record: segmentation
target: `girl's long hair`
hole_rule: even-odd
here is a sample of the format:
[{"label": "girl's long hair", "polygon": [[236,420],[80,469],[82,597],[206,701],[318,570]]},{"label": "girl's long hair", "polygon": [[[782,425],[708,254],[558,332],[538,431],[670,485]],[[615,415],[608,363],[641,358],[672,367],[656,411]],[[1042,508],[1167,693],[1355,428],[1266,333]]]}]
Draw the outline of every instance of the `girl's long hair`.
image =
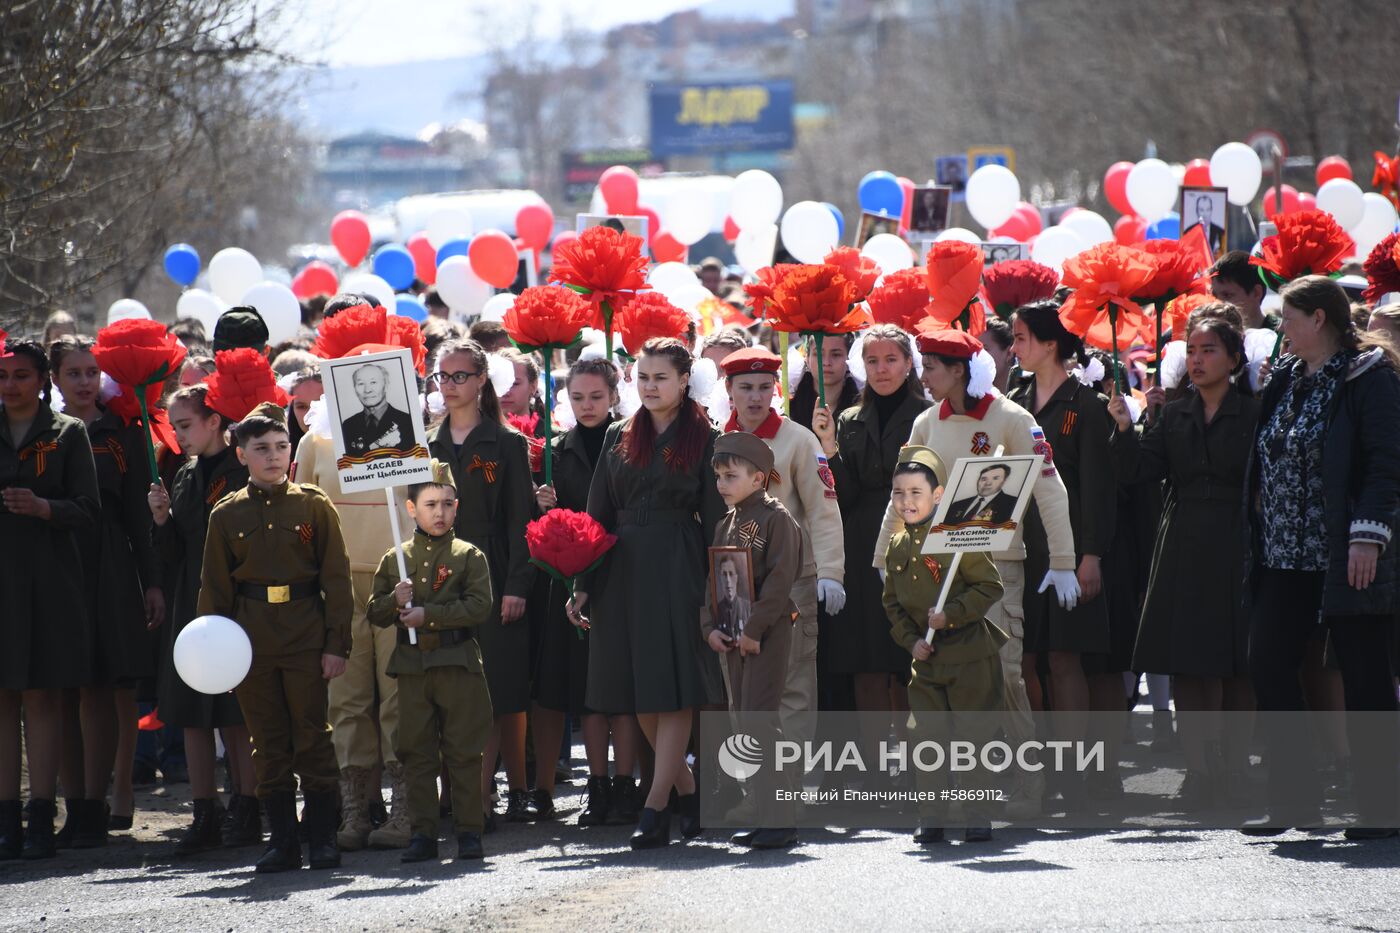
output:
[{"label": "girl's long hair", "polygon": [[[702,457],[709,438],[710,423],[704,409],[687,394],[681,401],[677,419],[677,432],[675,445],[668,464],[671,472],[684,472],[694,467]],[[624,462],[635,468],[643,469],[650,465],[656,440],[658,436],[650,411],[643,407],[630,418],[623,429],[620,447]],[[643,345],[639,358],[662,356],[669,360],[679,375],[690,375],[693,361],[684,343],[674,338],[651,338]]]}]

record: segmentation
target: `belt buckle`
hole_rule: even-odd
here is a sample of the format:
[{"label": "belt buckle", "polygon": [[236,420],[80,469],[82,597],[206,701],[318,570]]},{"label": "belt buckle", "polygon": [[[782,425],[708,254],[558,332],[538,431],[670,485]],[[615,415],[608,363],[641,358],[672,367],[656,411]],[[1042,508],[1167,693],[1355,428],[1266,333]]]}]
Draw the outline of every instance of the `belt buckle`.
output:
[{"label": "belt buckle", "polygon": [[267,602],[270,604],[283,604],[291,601],[290,585],[267,586]]}]

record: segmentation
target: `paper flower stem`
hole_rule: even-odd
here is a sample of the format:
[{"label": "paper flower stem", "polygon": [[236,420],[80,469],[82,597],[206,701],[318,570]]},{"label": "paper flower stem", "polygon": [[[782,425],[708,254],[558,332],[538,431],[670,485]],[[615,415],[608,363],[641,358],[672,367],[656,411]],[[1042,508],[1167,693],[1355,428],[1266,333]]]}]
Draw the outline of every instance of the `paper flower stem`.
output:
[{"label": "paper flower stem", "polygon": [[613,309],[608,301],[604,300],[600,302],[600,309],[603,319],[604,325],[606,352],[606,358],[610,360],[613,358]]},{"label": "paper flower stem", "polygon": [[1108,308],[1108,314],[1111,330],[1112,361],[1114,369],[1114,387],[1116,392],[1121,394],[1123,390],[1120,380],[1119,355],[1117,333],[1117,317],[1118,313],[1116,307],[1110,304]]},{"label": "paper flower stem", "polygon": [[[782,358],[781,371],[783,394],[784,415],[790,417],[791,391],[787,390],[790,385],[788,356],[789,352],[790,338],[788,332],[779,332],[779,351]],[[764,316],[766,321],[766,302]]]},{"label": "paper flower stem", "polygon": [[157,466],[153,443],[151,437],[151,420],[148,409],[145,386],[135,389],[137,396],[144,429],[143,433],[152,483],[161,483]]},{"label": "paper flower stem", "polygon": [[551,443],[552,429],[552,416],[555,402],[552,378],[552,370],[551,359],[553,350],[553,346],[546,346],[541,348],[544,366],[546,410],[544,430],[543,469],[545,485],[552,487],[552,447]]},{"label": "paper flower stem", "polygon": [[[823,361],[823,347],[824,333],[816,330],[813,335],[815,342],[815,353],[817,361],[817,368],[814,372],[814,380],[818,386],[820,407],[826,409],[826,400]],[[784,357],[784,366],[786,366],[786,357]]]}]

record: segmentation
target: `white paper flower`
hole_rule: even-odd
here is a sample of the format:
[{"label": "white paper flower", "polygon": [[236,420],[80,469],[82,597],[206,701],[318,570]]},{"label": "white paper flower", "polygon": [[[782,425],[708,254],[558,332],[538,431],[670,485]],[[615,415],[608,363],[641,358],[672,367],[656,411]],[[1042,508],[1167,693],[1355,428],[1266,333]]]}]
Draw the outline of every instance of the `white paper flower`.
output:
[{"label": "white paper flower", "polygon": [[806,356],[801,352],[800,344],[795,343],[790,345],[787,353],[788,369],[788,391],[793,393],[806,370]]},{"label": "white paper flower", "polygon": [[1184,341],[1176,340],[1168,342],[1163,351],[1160,367],[1160,374],[1163,387],[1169,389],[1174,389],[1180,386],[1185,376],[1186,370],[1186,345]]},{"label": "white paper flower", "polygon": [[514,384],[516,377],[514,363],[496,354],[492,353],[487,355],[489,379],[498,398],[508,392]]},{"label": "white paper flower", "polygon": [[554,412],[554,420],[559,426],[561,431],[571,430],[578,422],[566,388],[562,388],[557,391]]},{"label": "white paper flower", "polygon": [[446,409],[445,400],[441,392],[437,390],[433,390],[424,397],[420,396],[423,400],[428,411],[432,416],[436,417],[445,413]]},{"label": "white paper flower", "polygon": [[706,358],[699,358],[693,363],[689,384],[689,393],[692,398],[704,404],[714,391],[719,380],[719,373],[718,368],[714,361]]},{"label": "white paper flower", "polygon": [[308,432],[327,439],[332,438],[332,428],[326,403],[323,397],[311,402],[305,419]]}]

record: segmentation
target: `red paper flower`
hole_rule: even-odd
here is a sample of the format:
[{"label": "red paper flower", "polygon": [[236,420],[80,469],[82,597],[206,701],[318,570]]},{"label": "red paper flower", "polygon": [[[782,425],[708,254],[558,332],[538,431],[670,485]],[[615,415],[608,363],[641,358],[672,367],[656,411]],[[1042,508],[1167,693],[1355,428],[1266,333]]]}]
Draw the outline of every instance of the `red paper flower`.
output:
[{"label": "red paper flower", "polygon": [[594,315],[593,308],[589,302],[570,289],[550,286],[536,286],[523,290],[503,317],[502,324],[513,342],[524,352],[534,352],[545,347],[566,347],[577,341],[583,328],[591,325]]},{"label": "red paper flower", "polygon": [[1156,271],[1155,266],[1141,250],[1112,243],[1093,247],[1064,262],[1062,282],[1075,290],[1060,310],[1065,327],[1098,348],[1113,349],[1115,333],[1119,348],[1126,349],[1142,338],[1151,346],[1150,319],[1132,298]]},{"label": "red paper flower", "polygon": [[1178,296],[1170,301],[1162,311],[1164,328],[1169,329],[1174,340],[1185,340],[1187,336],[1187,322],[1190,314],[1197,309],[1215,301],[1211,296],[1199,293],[1193,293]]},{"label": "red paper flower", "polygon": [[777,264],[772,266],[760,268],[757,272],[757,281],[745,285],[744,290],[749,300],[748,304],[755,319],[762,319],[770,307],[775,287],[788,271],[794,268],[794,264]]},{"label": "red paper flower", "polygon": [[529,466],[532,473],[538,473],[542,471],[543,459],[544,439],[535,435],[541,418],[537,412],[526,415],[511,414],[506,416],[508,423],[526,438],[528,444]]},{"label": "red paper flower", "polygon": [[836,267],[823,264],[803,264],[794,266],[785,273],[775,288],[769,312],[770,324],[778,331],[812,334],[840,334],[858,331],[872,323],[868,313],[856,304],[856,288]]},{"label": "red paper flower", "polygon": [[[1205,276],[1210,266],[1210,255],[1208,249],[1203,253],[1195,249],[1191,241],[1185,238],[1179,240],[1164,239],[1150,240],[1138,245],[1138,249],[1147,256],[1154,267],[1154,273],[1132,296],[1144,302],[1156,302],[1186,294],[1204,292],[1207,280]],[[1200,235],[1200,228],[1197,224],[1186,236]]]},{"label": "red paper flower", "polygon": [[2,328],[0,328],[0,357],[3,357],[7,355],[6,350],[6,341],[8,337],[7,332]]},{"label": "red paper flower", "polygon": [[1372,185],[1385,197],[1400,209],[1400,155],[1390,156],[1381,151],[1374,151],[1375,168],[1373,174]]},{"label": "red paper flower", "polygon": [[920,322],[930,314],[931,302],[925,275],[920,269],[906,269],[886,275],[882,283],[871,292],[867,301],[874,322],[893,324],[912,334]]},{"label": "red paper flower", "polygon": [[979,301],[974,305],[981,285],[984,257],[980,246],[956,240],[945,240],[934,242],[927,256],[927,289],[933,297],[930,308],[931,316],[947,325],[960,324],[973,336],[985,331],[985,317]]},{"label": "red paper flower", "polygon": [[622,294],[650,288],[645,279],[647,261],[642,251],[644,244],[640,237],[620,232],[608,227],[592,226],[556,250],[549,280],[562,283],[592,296],[597,300],[606,300]]},{"label": "red paper flower", "polygon": [[865,301],[870,294],[881,274],[881,269],[877,263],[861,254],[859,250],[852,247],[838,246],[825,256],[824,263],[836,267],[855,287],[856,301]]},{"label": "red paper flower", "polygon": [[653,338],[683,338],[691,324],[690,316],[658,292],[650,291],[640,293],[630,297],[621,304],[614,317],[623,350],[630,356],[636,357],[647,340]]},{"label": "red paper flower", "polygon": [[1389,292],[1400,292],[1400,234],[1391,233],[1372,249],[1363,265],[1364,271],[1369,283],[1363,294],[1363,300],[1373,304]]},{"label": "red paper flower", "polygon": [[984,288],[989,304],[996,314],[1003,319],[1009,319],[1014,312],[1023,305],[1052,297],[1059,283],[1059,276],[1052,268],[1030,260],[1013,260],[994,264],[983,271]]},{"label": "red paper flower", "polygon": [[526,540],[531,562],[573,588],[574,579],[598,565],[607,551],[616,543],[616,536],[608,533],[599,522],[588,514],[564,509],[551,509],[540,518],[528,523],[526,530]]},{"label": "red paper flower", "polygon": [[423,332],[419,324],[410,318],[394,314],[387,317],[389,332],[388,345],[392,347],[405,347],[411,349],[414,368],[420,376],[425,375],[426,349]]},{"label": "red paper flower", "polygon": [[174,335],[167,333],[164,325],[149,319],[124,319],[98,331],[93,353],[101,369],[124,388],[155,386],[158,400],[160,383],[180,368],[186,356],[186,349]]},{"label": "red paper flower", "polygon": [[365,352],[381,352],[403,348],[411,349],[414,367],[421,376],[425,373],[426,351],[421,328],[409,318],[389,314],[383,307],[363,304],[343,310],[320,324],[311,352],[324,359],[338,359]]},{"label": "red paper flower", "polygon": [[207,400],[208,406],[234,422],[242,421],[258,404],[269,401],[284,407],[288,402],[287,393],[276,384],[276,376],[265,357],[251,347],[216,353],[216,372],[209,377]]},{"label": "red paper flower", "polygon": [[1322,210],[1303,210],[1277,215],[1273,219],[1278,229],[1278,235],[1265,238],[1261,244],[1263,255],[1251,258],[1251,263],[1259,267],[1275,290],[1295,279],[1309,274],[1327,275],[1337,271],[1353,248],[1349,238],[1331,215]]}]

